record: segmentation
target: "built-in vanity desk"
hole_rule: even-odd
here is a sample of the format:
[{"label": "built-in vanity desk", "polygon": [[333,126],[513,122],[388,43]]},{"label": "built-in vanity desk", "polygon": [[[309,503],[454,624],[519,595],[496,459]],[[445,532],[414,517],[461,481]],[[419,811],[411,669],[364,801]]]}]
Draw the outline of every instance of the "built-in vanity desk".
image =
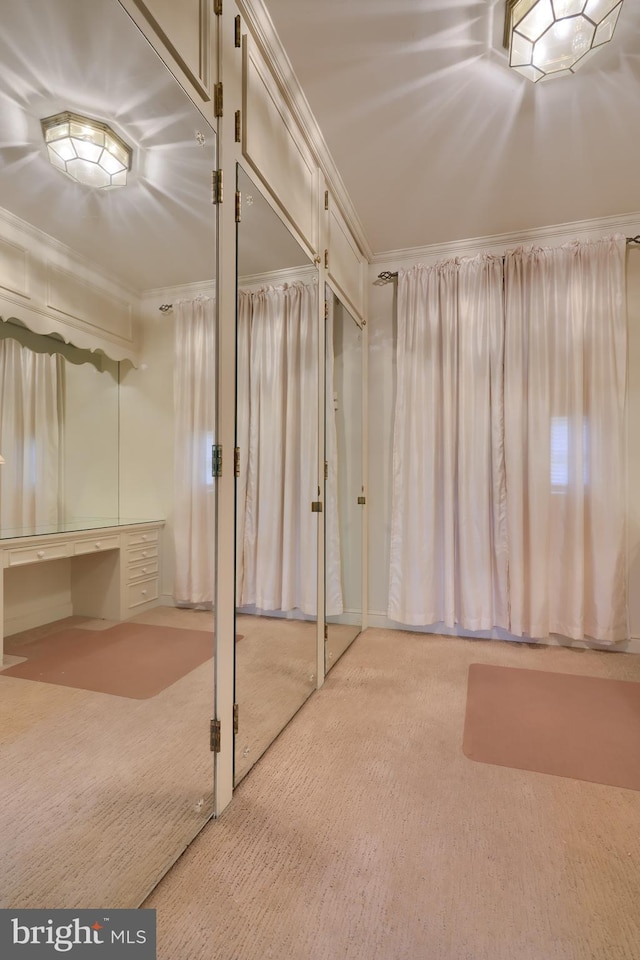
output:
[{"label": "built-in vanity desk", "polygon": [[157,604],[160,593],[160,539],[164,521],[149,521],[82,519],[28,534],[23,531],[3,531],[0,541],[0,565],[2,569],[0,580],[0,663],[3,649],[5,597],[4,593],[5,571],[36,564],[67,559],[69,564],[70,601],[72,614],[116,621],[122,621]]}]

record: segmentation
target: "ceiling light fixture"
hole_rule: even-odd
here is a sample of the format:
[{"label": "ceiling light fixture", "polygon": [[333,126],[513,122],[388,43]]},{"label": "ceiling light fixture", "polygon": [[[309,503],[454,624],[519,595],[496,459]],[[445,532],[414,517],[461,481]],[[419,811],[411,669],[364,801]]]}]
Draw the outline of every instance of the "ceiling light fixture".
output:
[{"label": "ceiling light fixture", "polygon": [[132,149],[105,123],[66,111],[41,120],[43,134],[51,164],[77,182],[97,188],[106,188],[126,185],[127,173],[131,168]]},{"label": "ceiling light fixture", "polygon": [[598,48],[612,39],[623,0],[506,0],[504,44],[509,50],[509,66],[534,82],[542,79],[563,76],[574,73]]}]

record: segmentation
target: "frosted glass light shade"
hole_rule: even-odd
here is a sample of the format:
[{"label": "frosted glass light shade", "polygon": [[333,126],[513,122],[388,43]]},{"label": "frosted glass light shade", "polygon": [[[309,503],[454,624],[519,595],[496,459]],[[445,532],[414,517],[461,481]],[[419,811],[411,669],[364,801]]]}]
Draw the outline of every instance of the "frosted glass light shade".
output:
[{"label": "frosted glass light shade", "polygon": [[107,124],[69,112],[64,112],[41,120],[42,131],[52,165],[78,182],[98,188],[122,186],[126,185],[127,173],[131,168],[132,150]]},{"label": "frosted glass light shade", "polygon": [[574,73],[598,47],[611,40],[624,0],[507,0],[505,43],[509,48],[509,63],[511,67],[532,81]]}]

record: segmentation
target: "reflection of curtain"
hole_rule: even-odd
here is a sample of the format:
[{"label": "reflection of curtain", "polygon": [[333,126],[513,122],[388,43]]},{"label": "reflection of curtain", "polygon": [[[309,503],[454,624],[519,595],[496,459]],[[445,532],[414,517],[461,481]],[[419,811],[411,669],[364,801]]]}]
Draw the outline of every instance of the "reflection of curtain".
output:
[{"label": "reflection of curtain", "polygon": [[397,386],[393,455],[393,496],[390,571],[389,618],[409,624],[423,625],[441,622],[477,631],[508,623],[506,549],[506,515],[502,437],[502,369],[503,347],[502,268],[500,259],[481,256],[471,260],[446,262],[429,268],[419,267],[399,272]]},{"label": "reflection of curtain", "polygon": [[573,243],[557,249],[515,250],[505,260],[506,331],[505,350],[505,442],[509,517],[511,629],[514,633],[546,638],[552,632],[576,639],[588,636],[608,643],[626,637],[625,476],[624,416],[626,380],[625,241],[621,236],[590,243]]},{"label": "reflection of curtain", "polygon": [[317,499],[318,425],[318,313],[317,284],[297,283],[239,293],[238,325],[238,443],[241,449],[241,474],[238,482],[237,601],[239,606],[253,605],[264,610],[300,610],[309,616],[317,613],[317,515],[311,512],[311,502]]},{"label": "reflection of curtain", "polygon": [[441,621],[473,630],[502,626],[518,635],[547,638],[551,633],[610,642],[626,636],[625,477],[624,417],[626,380],[626,326],[624,296],[624,238],[609,238],[592,243],[573,243],[561,248],[511,251],[505,259],[503,304],[501,261],[486,257],[400,272],[398,284],[398,378],[394,446],[389,616],[406,624],[425,625]]},{"label": "reflection of curtain", "polygon": [[325,485],[325,599],[326,615],[331,616],[342,614],[343,608],[342,573],[338,484],[339,471],[336,414],[334,403],[335,386],[334,369],[334,329],[335,315],[333,294],[327,290],[327,300],[329,307],[326,323],[326,365],[325,378],[326,382],[325,405],[325,446],[327,466],[327,479]]},{"label": "reflection of curtain", "polygon": [[195,300],[176,302],[174,391],[175,411],[174,523],[175,556],[174,597],[179,605],[212,605],[214,598],[215,492],[211,469],[211,448],[214,442],[216,346],[215,305],[211,298],[199,297]]},{"label": "reflection of curtain", "polygon": [[60,356],[36,353],[10,339],[2,339],[0,343],[0,450],[6,462],[0,467],[0,524],[3,530],[16,529],[32,530],[37,527],[57,526],[62,516],[62,425],[63,361]]}]

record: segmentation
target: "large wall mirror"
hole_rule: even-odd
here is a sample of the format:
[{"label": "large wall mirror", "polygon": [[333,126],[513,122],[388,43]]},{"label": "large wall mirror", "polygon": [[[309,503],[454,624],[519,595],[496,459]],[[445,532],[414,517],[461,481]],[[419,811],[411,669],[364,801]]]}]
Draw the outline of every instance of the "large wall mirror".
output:
[{"label": "large wall mirror", "polygon": [[[211,203],[211,170],[216,168],[216,136],[117,0],[0,0],[0,329],[1,552],[19,534],[37,539],[3,572],[5,657],[0,676],[0,800],[5,828],[0,833],[0,903],[15,908],[133,907],[139,904],[213,813],[213,765],[207,732],[213,704],[213,571],[215,491],[210,451],[215,440],[215,208]],[[102,556],[84,556],[73,537],[52,554],[37,550],[38,535],[116,525],[106,544],[83,542],[83,549],[107,547]],[[78,613],[76,597],[122,591],[132,615],[119,621]],[[58,154],[50,158],[41,121],[64,113],[72,145],[50,133]],[[78,115],[112,128],[113,153],[91,139]],[[134,521],[158,522],[125,540],[124,526]],[[197,389],[199,420],[184,419],[193,402],[188,387]],[[121,168],[129,166],[121,140],[133,150],[125,186]]]},{"label": "large wall mirror", "polygon": [[325,333],[325,459],[327,466],[325,474],[325,596],[326,615],[325,670],[329,671],[359,633],[362,625],[362,546],[363,518],[362,429],[363,351],[361,327],[327,284],[325,291],[327,314]]},{"label": "large wall mirror", "polygon": [[237,169],[237,187],[241,200],[241,220],[238,226],[237,415],[236,433],[239,458],[236,504],[236,701],[238,705],[238,729],[235,741],[235,783],[244,776],[316,687],[317,643],[317,554],[319,513],[312,511],[312,503],[319,500],[318,473],[319,319],[317,270],[241,166]]}]

